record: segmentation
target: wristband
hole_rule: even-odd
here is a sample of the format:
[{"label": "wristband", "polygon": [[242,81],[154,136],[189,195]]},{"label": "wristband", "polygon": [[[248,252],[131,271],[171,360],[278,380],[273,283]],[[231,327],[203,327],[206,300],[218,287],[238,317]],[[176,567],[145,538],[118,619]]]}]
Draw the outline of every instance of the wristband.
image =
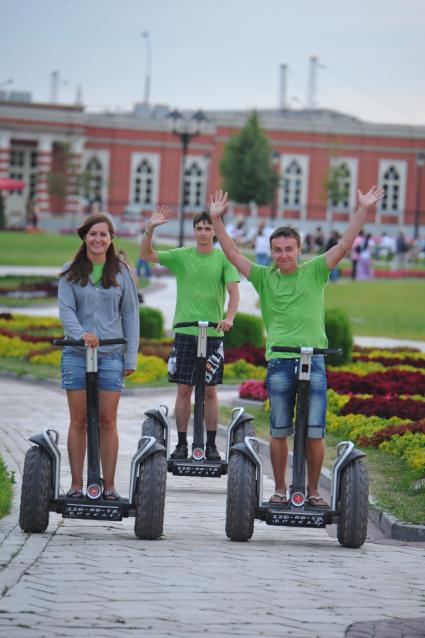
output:
[{"label": "wristband", "polygon": [[145,228],[144,233],[144,234],[148,236],[152,236],[153,232],[154,231],[150,232],[148,232]]}]

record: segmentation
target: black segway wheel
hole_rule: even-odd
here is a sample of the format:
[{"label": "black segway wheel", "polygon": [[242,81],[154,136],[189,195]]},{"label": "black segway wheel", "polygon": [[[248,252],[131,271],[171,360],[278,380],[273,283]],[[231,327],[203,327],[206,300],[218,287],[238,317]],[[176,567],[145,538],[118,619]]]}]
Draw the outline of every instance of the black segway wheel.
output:
[{"label": "black segway wheel", "polygon": [[252,461],[241,452],[236,452],[231,455],[229,462],[228,472],[226,515],[226,534],[229,539],[233,541],[248,541],[252,536],[254,528],[254,523],[256,500],[256,470]]},{"label": "black segway wheel", "polygon": [[[242,443],[246,436],[252,437],[256,436],[255,430],[253,424],[249,421],[245,421],[236,427],[233,433],[233,437],[232,444]],[[257,446],[256,442],[254,442],[254,446]]]},{"label": "black segway wheel", "polygon": [[367,535],[368,515],[368,497],[369,493],[368,474],[367,466],[361,460],[355,460],[350,463],[342,470],[341,481],[339,505],[340,514],[337,526],[337,536],[339,543],[345,547],[354,548],[358,548],[364,544]]},{"label": "black segway wheel", "polygon": [[45,450],[39,446],[34,446],[28,450],[25,456],[22,483],[19,524],[21,529],[25,532],[30,533],[40,533],[46,531],[49,521],[49,506],[52,493],[52,463],[51,459]]},{"label": "black segway wheel", "polygon": [[147,457],[145,461],[141,464],[136,493],[135,530],[136,537],[143,540],[154,540],[159,538],[163,532],[164,513],[167,471],[167,463],[165,454],[158,452]]},{"label": "black segway wheel", "polygon": [[161,422],[157,419],[153,417],[149,417],[142,423],[142,436],[152,436],[162,445],[166,446],[165,438],[164,433],[164,427]]}]

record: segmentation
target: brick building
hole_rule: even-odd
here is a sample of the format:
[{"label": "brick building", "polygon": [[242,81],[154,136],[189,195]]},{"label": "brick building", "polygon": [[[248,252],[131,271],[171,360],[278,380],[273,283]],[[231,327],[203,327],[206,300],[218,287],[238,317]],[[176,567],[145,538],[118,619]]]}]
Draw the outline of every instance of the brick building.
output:
[{"label": "brick building", "polygon": [[[204,208],[211,192],[220,187],[219,161],[226,141],[244,125],[249,114],[245,111],[206,111],[208,121],[202,133],[191,138],[185,160],[183,189],[181,171],[183,142],[171,130],[167,107],[136,107],[132,113],[87,113],[79,106],[0,101],[0,176],[22,178],[26,185],[24,191],[10,194],[5,198],[8,223],[18,225],[24,221],[29,197],[38,205],[42,220],[65,220],[83,215],[94,201],[113,215],[121,216],[125,211],[148,215],[157,204],[168,202],[176,217],[181,209],[180,194],[183,191],[184,209],[188,216]],[[250,214],[272,216],[289,221],[308,233],[320,224],[325,230],[344,227],[354,206],[357,188],[363,189],[375,183],[383,184],[386,194],[378,211],[368,225],[372,231],[396,232],[401,226],[411,235],[416,225],[425,224],[425,127],[368,123],[347,115],[324,109],[308,110],[259,110],[258,115],[271,144],[275,169],[282,179],[273,204],[263,208],[250,207]],[[328,199],[325,186],[331,166],[337,166],[344,193],[338,201]]]}]

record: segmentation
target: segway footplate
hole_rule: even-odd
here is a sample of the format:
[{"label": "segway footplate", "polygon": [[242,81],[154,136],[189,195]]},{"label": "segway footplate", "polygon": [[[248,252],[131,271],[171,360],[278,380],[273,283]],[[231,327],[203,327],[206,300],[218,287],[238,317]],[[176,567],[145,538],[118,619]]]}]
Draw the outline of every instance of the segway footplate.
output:
[{"label": "segway footplate", "polygon": [[173,475],[182,476],[214,477],[221,477],[224,473],[221,462],[200,461],[200,462],[188,460],[177,460],[169,462],[169,470]]},{"label": "segway footplate", "polygon": [[109,505],[76,503],[68,503],[64,503],[63,512],[63,518],[84,519],[110,520],[115,521],[121,521],[123,517],[122,509],[119,505],[113,504]]},{"label": "segway footplate", "polygon": [[330,510],[320,510],[314,511],[301,509],[297,510],[288,508],[274,508],[267,506],[263,507],[261,513],[261,519],[265,521],[268,525],[297,527],[323,528],[332,522],[332,518]]}]

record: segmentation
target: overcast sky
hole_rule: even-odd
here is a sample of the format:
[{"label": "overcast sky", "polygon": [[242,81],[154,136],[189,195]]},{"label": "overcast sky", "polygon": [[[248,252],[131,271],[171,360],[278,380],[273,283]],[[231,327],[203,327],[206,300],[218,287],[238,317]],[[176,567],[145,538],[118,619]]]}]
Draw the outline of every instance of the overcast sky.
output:
[{"label": "overcast sky", "polygon": [[[0,89],[30,91],[35,101],[49,101],[51,71],[58,70],[60,74],[59,102],[74,102],[78,85],[82,86],[83,102],[88,110],[130,109],[135,102],[143,100],[148,45],[152,53],[150,102],[191,109],[276,108],[279,103],[279,65],[288,64],[288,100],[293,109],[306,105],[309,57],[316,54],[323,65],[317,76],[317,102],[319,106],[336,109],[370,121],[425,125],[425,0],[320,0],[117,0],[0,0]],[[14,83],[1,87],[11,77]],[[142,32],[149,32],[149,39],[143,38]]]}]

